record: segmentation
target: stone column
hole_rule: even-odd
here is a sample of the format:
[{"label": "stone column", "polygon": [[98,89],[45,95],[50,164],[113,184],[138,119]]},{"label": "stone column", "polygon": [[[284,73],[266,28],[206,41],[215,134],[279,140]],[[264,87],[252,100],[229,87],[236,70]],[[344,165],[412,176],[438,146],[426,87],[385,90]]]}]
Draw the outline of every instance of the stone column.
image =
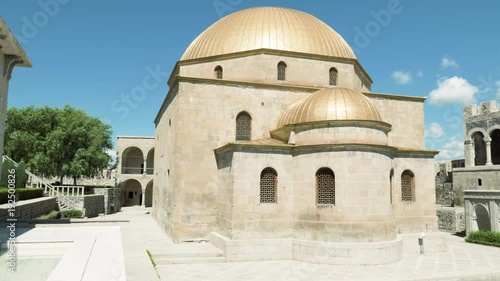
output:
[{"label": "stone column", "polygon": [[143,160],[143,168],[144,166],[143,170],[143,174],[147,174],[147,157],[144,157]]},{"label": "stone column", "polygon": [[489,140],[485,142],[486,144],[486,165],[492,165],[491,156],[491,140]]},{"label": "stone column", "polygon": [[473,206],[469,199],[468,198],[464,198],[465,216],[466,231],[466,235],[470,235],[469,234],[472,230],[472,226],[474,222],[473,215],[474,217],[473,210]]},{"label": "stone column", "polygon": [[142,198],[141,202],[141,206],[144,207],[145,207],[145,195],[146,191],[147,190],[143,189],[142,190],[141,198]]},{"label": "stone column", "polygon": [[475,165],[474,158],[474,152],[473,145],[471,140],[466,140],[464,143],[465,162],[465,166],[468,167],[472,167]]},{"label": "stone column", "polygon": [[490,221],[491,231],[498,232],[500,231],[498,221],[497,207],[496,203],[494,199],[490,199],[489,204]]}]

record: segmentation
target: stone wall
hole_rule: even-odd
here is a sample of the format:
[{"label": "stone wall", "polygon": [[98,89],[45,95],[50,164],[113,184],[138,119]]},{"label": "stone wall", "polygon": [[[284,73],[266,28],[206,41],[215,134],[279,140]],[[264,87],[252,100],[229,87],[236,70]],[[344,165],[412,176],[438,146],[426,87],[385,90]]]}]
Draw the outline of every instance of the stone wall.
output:
[{"label": "stone wall", "polygon": [[71,201],[75,204],[81,209],[85,209],[84,217],[88,217],[89,218],[98,216],[100,214],[105,213],[105,204],[104,195],[87,195],[85,196],[65,196],[65,198]]},{"label": "stone wall", "polygon": [[96,217],[100,214],[106,213],[105,212],[105,205],[104,196],[102,195],[89,195],[84,197],[85,218],[86,217],[90,218],[92,217]]},{"label": "stone wall", "polygon": [[[32,219],[42,215],[48,214],[52,211],[57,209],[56,198],[48,198],[44,197],[16,202],[15,211],[15,219]],[[0,219],[5,219],[9,218],[8,210],[9,208],[8,204],[2,204],[0,207]]]},{"label": "stone wall", "polygon": [[464,197],[463,190],[495,190],[499,188],[500,178],[500,166],[495,165],[493,166],[479,166],[463,168],[458,168],[453,170],[453,188],[455,199],[455,206],[464,206]]},{"label": "stone wall", "polygon": [[436,211],[438,218],[438,229],[448,231],[459,232],[465,230],[465,213],[463,207],[438,207]]},{"label": "stone wall", "polygon": [[92,192],[96,195],[100,195],[104,196],[104,212],[107,214],[112,214],[117,212],[120,211],[121,207],[121,202],[120,198],[121,194],[121,189],[119,188],[94,188]]},{"label": "stone wall", "polygon": [[453,183],[449,182],[437,182],[436,180],[436,203],[437,205],[446,206],[453,206],[454,202]]}]

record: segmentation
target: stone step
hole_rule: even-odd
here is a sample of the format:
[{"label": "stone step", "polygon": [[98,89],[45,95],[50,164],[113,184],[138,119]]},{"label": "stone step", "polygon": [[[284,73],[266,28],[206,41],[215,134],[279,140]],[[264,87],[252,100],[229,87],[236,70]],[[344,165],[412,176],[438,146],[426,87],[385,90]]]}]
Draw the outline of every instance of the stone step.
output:
[{"label": "stone step", "polygon": [[215,258],[224,256],[222,251],[213,245],[209,243],[184,243],[174,244],[175,243],[166,245],[164,248],[149,249],[155,261],[160,258],[172,259],[195,258]]},{"label": "stone step", "polygon": [[226,261],[225,257],[199,257],[195,258],[191,257],[192,258],[154,258],[154,260],[157,266],[175,264],[197,264],[216,263],[225,263]]}]

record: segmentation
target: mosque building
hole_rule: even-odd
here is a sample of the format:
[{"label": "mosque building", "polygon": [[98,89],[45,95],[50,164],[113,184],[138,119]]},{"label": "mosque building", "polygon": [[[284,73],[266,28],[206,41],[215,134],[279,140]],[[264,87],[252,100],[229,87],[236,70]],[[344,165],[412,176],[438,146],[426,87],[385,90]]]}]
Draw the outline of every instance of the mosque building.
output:
[{"label": "mosque building", "polygon": [[434,177],[434,157],[439,151],[426,150],[424,140],[424,98],[371,92],[372,79],[357,59],[352,49],[336,31],[310,14],[286,8],[259,7],[239,11],[225,17],[210,26],[192,42],[174,68],[168,82],[169,91],[155,119],[153,194],[153,216],[174,241],[191,241],[208,240],[224,251],[228,261],[244,260],[287,259],[304,260],[320,250],[330,253],[327,263],[380,264],[394,262],[403,258],[403,243],[399,235],[437,231]]}]

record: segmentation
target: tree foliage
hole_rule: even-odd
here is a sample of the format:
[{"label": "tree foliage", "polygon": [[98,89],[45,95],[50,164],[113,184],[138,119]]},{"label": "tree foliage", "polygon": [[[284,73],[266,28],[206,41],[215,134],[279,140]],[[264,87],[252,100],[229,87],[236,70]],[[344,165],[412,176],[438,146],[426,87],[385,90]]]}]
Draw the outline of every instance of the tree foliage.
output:
[{"label": "tree foliage", "polygon": [[112,131],[110,126],[104,123],[97,118],[87,115],[84,111],[68,106],[61,108],[52,108],[48,107],[36,108],[31,106],[26,108],[10,108],[7,112],[7,117],[5,133],[5,154],[18,161],[24,160],[30,172],[46,176],[71,177],[76,178],[82,176],[92,177],[109,164],[110,157],[105,151],[112,148],[112,143],[111,139]]},{"label": "tree foliage", "polygon": [[11,160],[7,159],[4,160],[2,164],[0,179],[0,187],[6,188],[9,187],[8,181],[9,179],[9,175],[11,175],[10,170],[15,169],[15,165]]},{"label": "tree foliage", "polygon": [[25,188],[27,183],[28,177],[27,173],[26,172],[26,166],[24,161],[20,161],[17,166],[15,171],[16,181],[16,188]]}]

